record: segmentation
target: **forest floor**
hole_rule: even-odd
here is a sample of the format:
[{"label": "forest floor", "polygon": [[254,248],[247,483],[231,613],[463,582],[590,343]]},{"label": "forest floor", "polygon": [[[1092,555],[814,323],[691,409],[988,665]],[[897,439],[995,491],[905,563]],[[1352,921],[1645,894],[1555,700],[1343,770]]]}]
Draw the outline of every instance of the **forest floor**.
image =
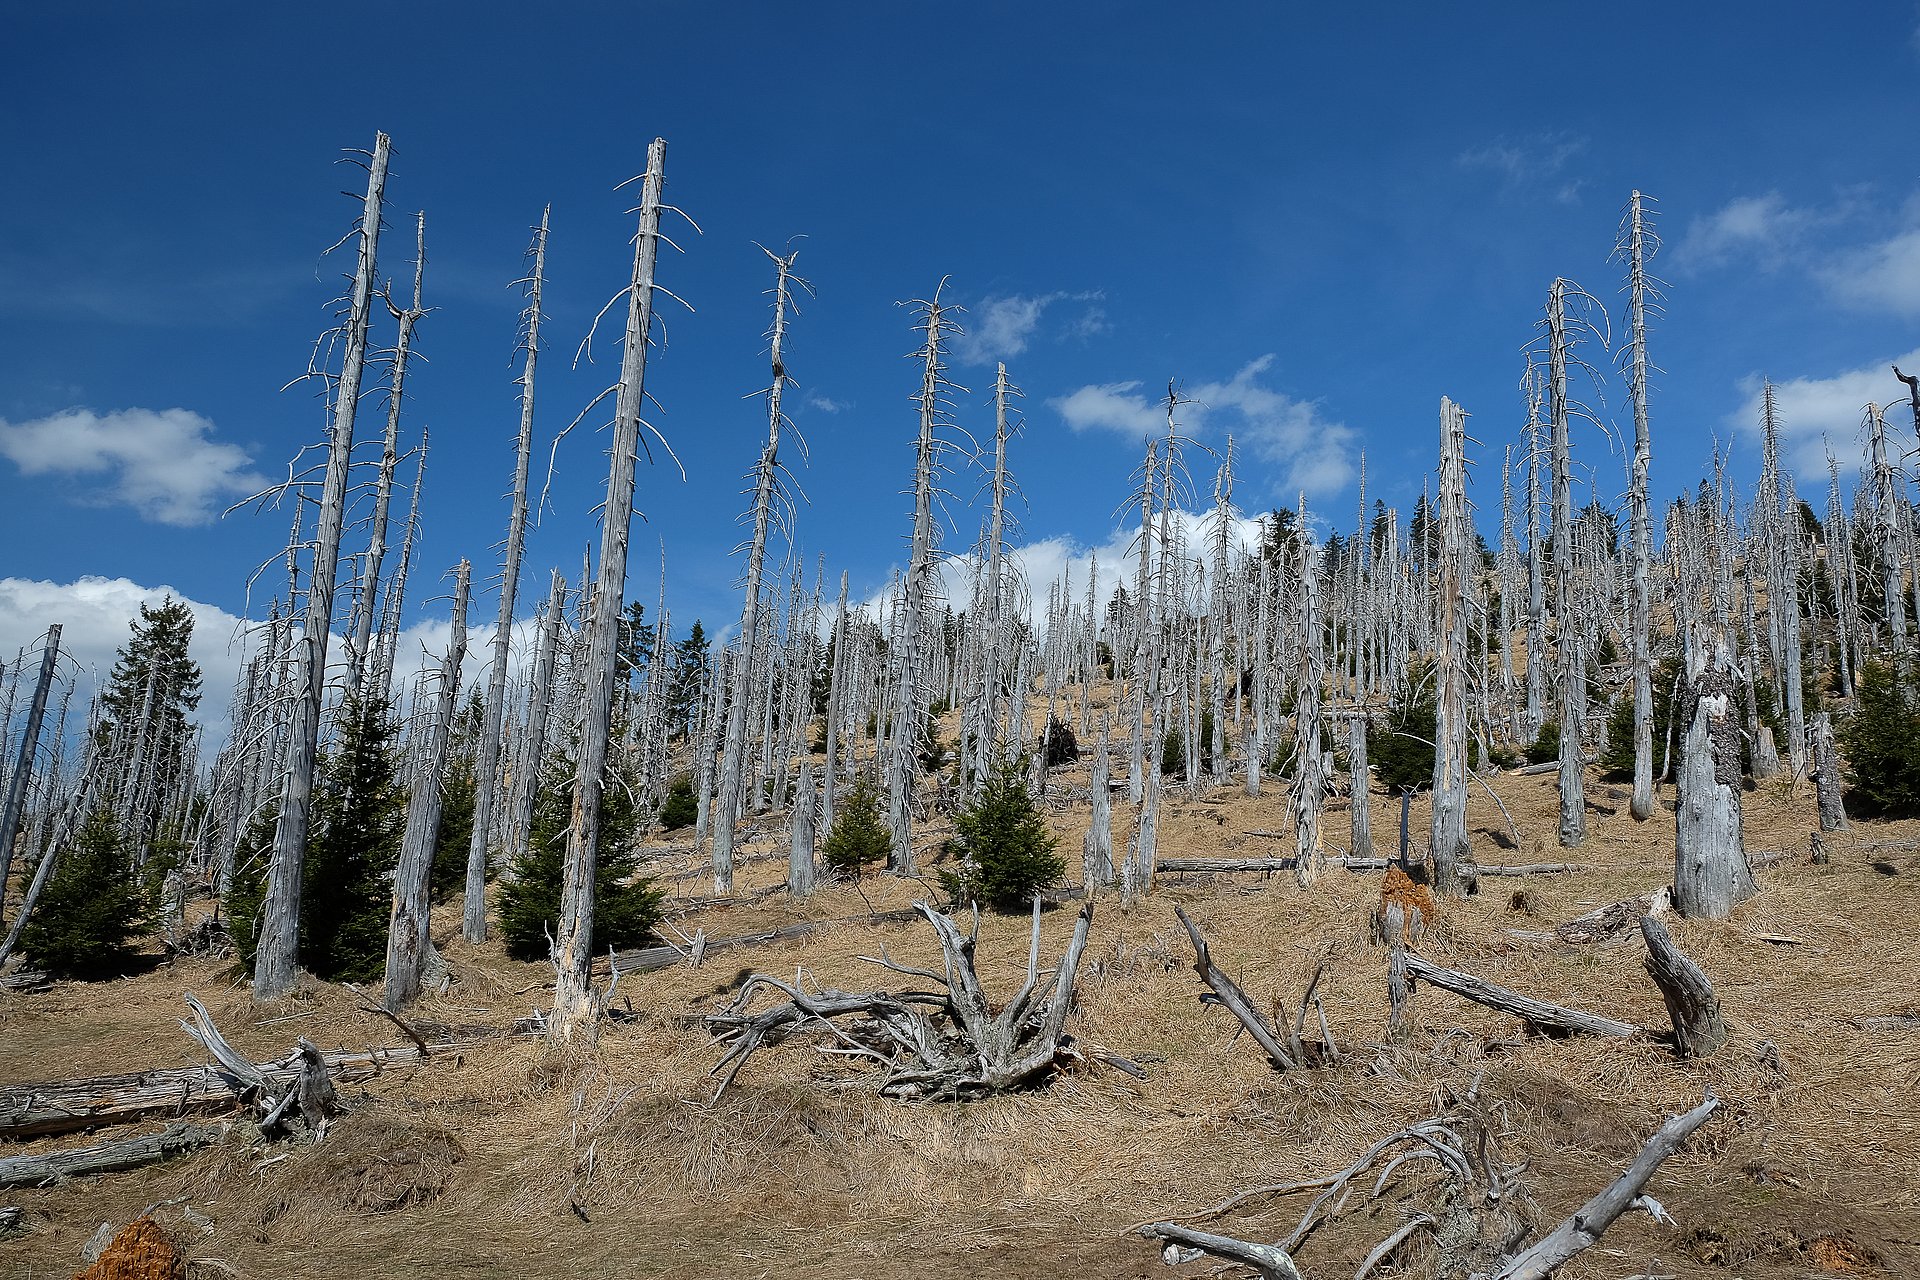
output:
[{"label": "forest floor", "polygon": [[[1712,1058],[1681,1062],[1660,1039],[1550,1038],[1434,987],[1418,990],[1410,1036],[1387,1045],[1386,953],[1366,940],[1382,876],[1330,866],[1307,892],[1289,874],[1169,875],[1131,912],[1106,895],[1097,904],[1070,1032],[1147,1067],[1145,1081],[1101,1065],[1057,1079],[1046,1091],[955,1106],[884,1101],[872,1076],[795,1042],[758,1053],[723,1099],[713,1101],[716,1048],[688,1017],[724,1004],[747,967],[861,991],[892,985],[860,953],[938,964],[924,924],[838,924],[792,940],[620,980],[613,1003],[636,1016],[609,1024],[593,1054],[556,1059],[528,1038],[475,1044],[343,1091],[352,1106],[319,1144],[253,1149],[239,1138],[153,1168],[0,1197],[25,1209],[25,1233],[0,1243],[0,1277],[71,1275],[96,1228],[153,1210],[205,1276],[864,1277],[1196,1277],[1218,1273],[1207,1260],[1172,1269],[1131,1226],[1195,1214],[1248,1188],[1331,1172],[1477,1077],[1546,1230],[1614,1178],[1661,1123],[1713,1092],[1727,1103],[1649,1185],[1676,1225],[1633,1211],[1558,1274],[1578,1278],[1920,1275],[1920,1028],[1865,1030],[1854,1019],[1920,1014],[1920,823],[1858,824],[1829,838],[1831,864],[1809,866],[1812,791],[1772,781],[1745,795],[1748,850],[1785,853],[1757,870],[1760,892],[1723,922],[1668,921],[1717,987],[1733,1036]],[[1589,774],[1590,834],[1576,873],[1484,880],[1477,896],[1450,902],[1419,946],[1427,958],[1545,999],[1664,1031],[1668,1021],[1636,931],[1614,945],[1546,946],[1516,938],[1671,881],[1673,817],[1633,822],[1621,787]],[[205,1061],[181,1030],[182,992],[196,992],[234,1044],[262,1060],[282,1057],[302,1035],[327,1050],[405,1042],[345,989],[313,982],[275,1006],[254,1006],[227,960],[181,960],[125,980],[0,996],[0,1086]],[[716,938],[903,907],[932,887],[877,874],[794,901],[773,887],[784,877],[784,822],[769,821],[741,867],[741,894],[716,904],[690,852],[661,851],[650,870],[671,889],[679,928]],[[1292,1007],[1321,943],[1335,948],[1322,994],[1340,1057],[1332,1066],[1277,1074],[1223,1010],[1205,1005],[1174,905],[1184,904],[1251,997]],[[436,912],[435,932],[455,980],[409,1013],[417,1020],[502,1027],[550,1003],[551,970],[458,940],[458,905]],[[1161,856],[1283,856],[1291,844],[1247,833],[1287,829],[1282,789],[1249,800],[1236,782],[1193,797],[1168,787],[1158,836]],[[1477,787],[1468,814],[1481,863],[1557,861],[1554,776],[1492,778],[1522,839]],[[1393,1221],[1356,1213],[1309,1238],[1298,1258],[1307,1277],[1349,1276]],[[1004,1000],[1025,978],[1028,920],[988,916],[981,924],[981,978]],[[1308,1197],[1257,1200],[1211,1228],[1264,1241],[1287,1234]],[[1085,800],[1049,818],[1077,869]],[[1383,848],[1398,840],[1399,802],[1375,793],[1371,826]],[[1042,954],[1059,955],[1075,912],[1047,912]],[[1329,851],[1345,849],[1349,817],[1336,802],[1323,827]],[[0,1156],[85,1144],[68,1134],[0,1148]],[[1128,808],[1116,804],[1115,848],[1124,848]],[[1051,786],[1086,785],[1085,769],[1068,769]],[[1415,843],[1424,841],[1425,800],[1415,801]]]}]

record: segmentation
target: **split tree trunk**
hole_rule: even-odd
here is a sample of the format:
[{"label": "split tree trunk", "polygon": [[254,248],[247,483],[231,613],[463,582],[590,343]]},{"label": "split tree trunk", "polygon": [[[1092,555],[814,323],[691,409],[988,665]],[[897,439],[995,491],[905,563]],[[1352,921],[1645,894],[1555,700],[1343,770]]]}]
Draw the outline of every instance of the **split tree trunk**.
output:
[{"label": "split tree trunk", "polygon": [[1733,712],[1739,677],[1723,632],[1689,646],[1690,681],[1681,719],[1688,724],[1677,788],[1674,906],[1687,917],[1724,918],[1733,907],[1757,891],[1743,848],[1739,728]]}]

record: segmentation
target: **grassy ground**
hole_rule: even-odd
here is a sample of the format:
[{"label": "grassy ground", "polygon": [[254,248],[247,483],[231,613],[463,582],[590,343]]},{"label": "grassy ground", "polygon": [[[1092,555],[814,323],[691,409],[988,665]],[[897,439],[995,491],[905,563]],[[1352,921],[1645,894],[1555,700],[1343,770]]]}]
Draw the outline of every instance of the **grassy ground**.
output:
[{"label": "grassy ground", "polygon": [[[1538,1219],[1548,1227],[1615,1176],[1656,1126],[1712,1089],[1729,1104],[1652,1184],[1678,1226],[1630,1213],[1564,1277],[1920,1275],[1920,1030],[1862,1031],[1853,1018],[1920,1012],[1918,824],[1858,825],[1830,841],[1832,864],[1807,866],[1813,797],[1769,784],[1746,796],[1748,848],[1789,854],[1757,873],[1762,891],[1723,923],[1672,921],[1676,939],[1716,981],[1734,1036],[1711,1060],[1679,1063],[1658,1040],[1550,1039],[1432,987],[1418,992],[1412,1036],[1386,1048],[1385,954],[1365,940],[1381,877],[1331,869],[1306,893],[1287,876],[1169,877],[1132,912],[1105,898],[1096,909],[1072,1032],[1149,1067],[1145,1082],[1104,1067],[1059,1080],[1047,1092],[959,1106],[901,1105],[876,1097],[873,1079],[795,1043],[760,1053],[717,1105],[708,1071],[720,1055],[684,1018],[723,1002],[745,966],[859,990],[888,985],[859,952],[924,963],[938,953],[924,925],[835,926],[786,945],[719,952],[705,965],[622,979],[615,1000],[639,1016],[608,1028],[594,1055],[556,1061],[531,1042],[495,1042],[372,1081],[321,1146],[252,1150],[238,1140],[163,1166],[60,1188],[0,1194],[26,1209],[30,1232],[0,1245],[0,1276],[69,1274],[96,1227],[155,1209],[207,1276],[386,1277],[456,1269],[479,1276],[629,1277],[1204,1276],[1207,1263],[1169,1270],[1130,1225],[1199,1211],[1244,1189],[1340,1168],[1374,1139],[1432,1112],[1436,1091],[1483,1076],[1510,1153],[1528,1159]],[[302,1035],[327,1048],[396,1043],[399,1033],[341,989],[317,983],[272,1006],[255,1006],[223,963],[186,960],[131,979],[0,997],[0,1084],[201,1061],[178,1025],[182,991],[196,991],[237,1046],[266,1059]],[[1670,880],[1672,817],[1634,824],[1621,789],[1596,779],[1582,873],[1486,881],[1479,896],[1447,904],[1422,953],[1540,997],[1657,1028],[1666,1020],[1638,943],[1547,949],[1514,938]],[[1320,944],[1336,947],[1323,995],[1341,1060],[1316,1071],[1276,1075],[1222,1011],[1203,1007],[1174,903],[1188,906],[1224,967],[1258,1000],[1294,1001]],[[669,852],[653,867],[682,896],[680,926],[716,937],[906,905],[926,889],[888,876],[828,888],[801,904],[778,893],[703,904],[697,865]],[[501,1025],[549,1002],[551,971],[457,941],[458,906],[434,921],[457,981],[414,1011],[423,1020]],[[1279,854],[1289,846],[1245,833],[1286,828],[1281,794],[1248,800],[1235,785],[1191,799],[1169,789],[1159,835],[1162,855]],[[1557,859],[1553,777],[1495,778],[1523,846],[1509,851],[1506,820],[1476,787],[1469,809],[1482,862]],[[1358,1218],[1314,1235],[1299,1253],[1308,1276],[1348,1276],[1391,1221]],[[979,950],[988,989],[1009,997],[1025,975],[1027,921],[987,918]],[[1252,1203],[1216,1229],[1267,1240],[1286,1235],[1306,1203],[1297,1198]],[[785,856],[773,840],[748,845],[742,888],[777,884]],[[1083,803],[1052,815],[1073,867],[1086,817]],[[1398,832],[1398,803],[1375,795],[1371,823],[1382,844]],[[1073,921],[1066,909],[1043,920],[1044,950],[1057,956]],[[1347,818],[1336,806],[1324,830],[1329,850],[1345,848]],[[79,1145],[72,1135],[13,1150]]]}]

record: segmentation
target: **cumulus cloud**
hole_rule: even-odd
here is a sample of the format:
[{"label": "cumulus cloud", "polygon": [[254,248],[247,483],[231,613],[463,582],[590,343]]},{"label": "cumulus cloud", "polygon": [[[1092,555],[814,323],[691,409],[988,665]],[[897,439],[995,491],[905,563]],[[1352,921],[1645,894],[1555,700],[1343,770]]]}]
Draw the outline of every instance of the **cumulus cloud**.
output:
[{"label": "cumulus cloud", "polygon": [[26,476],[78,477],[92,486],[80,497],[94,504],[123,503],[155,523],[183,526],[207,523],[225,501],[262,489],[269,482],[251,469],[252,458],[240,447],[213,439],[213,422],[186,409],[126,409],[100,414],[78,408],[21,423],[0,420],[0,452]]},{"label": "cumulus cloud", "polygon": [[1114,431],[1135,440],[1165,430],[1164,411],[1140,393],[1141,381],[1129,381],[1084,386],[1065,396],[1050,398],[1047,403],[1056,410],[1073,431],[1105,430]]},{"label": "cumulus cloud", "polygon": [[1676,262],[1685,267],[1695,269],[1719,266],[1739,258],[1751,258],[1765,265],[1776,265],[1787,251],[1797,245],[1803,235],[1822,219],[1812,211],[1790,206],[1778,191],[1736,198],[1719,209],[1692,221],[1675,247]]},{"label": "cumulus cloud", "polygon": [[970,308],[966,331],[953,338],[951,352],[962,364],[977,365],[1016,357],[1027,349],[1048,309],[1066,301],[1088,304],[1064,330],[1068,335],[1085,338],[1106,329],[1105,312],[1098,304],[1104,295],[1098,292],[1055,292],[1041,295],[990,295]]},{"label": "cumulus cloud", "polygon": [[1793,268],[1806,274],[1834,300],[1845,305],[1909,315],[1920,313],[1920,199],[1909,200],[1896,213],[1869,209],[1860,193],[1848,193],[1828,206],[1794,206],[1777,192],[1735,198],[1721,208],[1693,221],[1675,247],[1676,262],[1685,271],[1748,263],[1765,269]]},{"label": "cumulus cloud", "polygon": [[[1826,450],[1830,446],[1842,474],[1852,474],[1864,465],[1863,409],[1870,401],[1882,405],[1905,396],[1888,366],[1896,364],[1909,373],[1920,369],[1920,348],[1892,358],[1823,377],[1804,376],[1774,383],[1776,413],[1783,463],[1794,471],[1803,498],[1823,492],[1827,473]],[[1742,403],[1725,417],[1727,425],[1758,445],[1761,435],[1762,378],[1756,374],[1741,382]],[[1896,441],[1910,445],[1910,418],[1903,408],[1886,416]]]},{"label": "cumulus cloud", "polygon": [[1456,158],[1457,165],[1464,169],[1488,171],[1498,176],[1503,189],[1512,192],[1548,191],[1561,203],[1576,203],[1585,180],[1564,177],[1568,164],[1588,146],[1586,137],[1553,132],[1519,138],[1504,136],[1484,145],[1461,152]]},{"label": "cumulus cloud", "polygon": [[1842,253],[1816,271],[1817,276],[1835,298],[1849,304],[1886,309],[1904,315],[1920,314],[1920,224],[1882,241]]}]

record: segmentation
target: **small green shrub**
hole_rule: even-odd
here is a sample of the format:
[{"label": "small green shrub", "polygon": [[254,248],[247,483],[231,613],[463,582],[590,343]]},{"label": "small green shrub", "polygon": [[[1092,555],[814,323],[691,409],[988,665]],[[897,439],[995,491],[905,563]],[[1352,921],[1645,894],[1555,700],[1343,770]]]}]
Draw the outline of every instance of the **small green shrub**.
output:
[{"label": "small green shrub", "polygon": [[152,926],[152,907],[129,867],[115,812],[104,806],[90,815],[69,847],[60,852],[36,908],[22,929],[20,945],[29,963],[55,977],[89,979],[119,976],[134,965],[139,951],[134,941]]},{"label": "small green shrub", "polygon": [[1530,764],[1544,764],[1558,761],[1560,752],[1560,743],[1561,735],[1559,721],[1549,720],[1542,723],[1540,730],[1535,740],[1526,750],[1526,758]]},{"label": "small green shrub", "polygon": [[1025,781],[1024,760],[1001,760],[991,771],[977,800],[955,817],[956,837],[966,859],[959,870],[942,870],[941,880],[948,894],[957,902],[977,903],[999,911],[1022,911],[1036,893],[1059,880],[1065,872],[1065,861],[1056,851],[1057,839],[1046,827]]},{"label": "small green shrub", "polygon": [[659,824],[664,831],[675,831],[694,825],[698,816],[698,800],[694,790],[692,778],[686,774],[680,774],[672,780],[658,814]]},{"label": "small green shrub", "polygon": [[[561,757],[555,763],[537,793],[527,847],[514,857],[511,877],[500,895],[501,932],[509,955],[522,960],[545,960],[550,953],[549,935],[557,935],[573,797],[573,764]],[[638,823],[629,788],[616,782],[602,789],[595,866],[593,952],[632,947],[648,941],[659,921],[664,894],[645,877],[634,877],[638,864],[635,842]]]},{"label": "small green shrub", "polygon": [[1431,788],[1434,767],[1437,697],[1430,664],[1420,663],[1408,671],[1407,691],[1394,698],[1385,717],[1369,722],[1367,733],[1368,761],[1379,781],[1392,793]]},{"label": "small green shrub", "polygon": [[823,864],[839,873],[857,876],[863,864],[886,860],[891,848],[891,835],[881,809],[879,788],[871,778],[862,775],[847,794],[837,798],[833,825],[819,849]]},{"label": "small green shrub", "polygon": [[1894,818],[1920,815],[1920,710],[1920,666],[1908,659],[1864,663],[1856,674],[1856,713],[1839,729],[1839,744],[1847,762],[1847,808],[1858,816]]}]

